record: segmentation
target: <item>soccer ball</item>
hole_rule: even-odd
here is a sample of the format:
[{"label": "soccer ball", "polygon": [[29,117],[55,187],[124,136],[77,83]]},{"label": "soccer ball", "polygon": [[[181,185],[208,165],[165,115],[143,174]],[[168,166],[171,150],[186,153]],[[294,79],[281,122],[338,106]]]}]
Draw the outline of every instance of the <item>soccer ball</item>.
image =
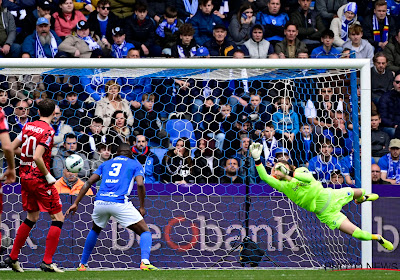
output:
[{"label": "soccer ball", "polygon": [[75,154],[72,155],[66,158],[66,167],[69,172],[75,173],[79,173],[82,169],[84,165],[84,161],[83,160],[79,155]]}]

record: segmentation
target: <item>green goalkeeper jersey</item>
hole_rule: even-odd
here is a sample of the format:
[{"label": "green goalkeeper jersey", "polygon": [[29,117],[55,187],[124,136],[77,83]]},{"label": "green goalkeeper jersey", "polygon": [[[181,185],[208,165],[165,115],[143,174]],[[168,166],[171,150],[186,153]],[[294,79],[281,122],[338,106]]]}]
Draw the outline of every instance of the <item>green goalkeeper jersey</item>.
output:
[{"label": "green goalkeeper jersey", "polygon": [[310,171],[306,167],[297,168],[294,173],[294,177],[291,181],[279,180],[270,175],[268,175],[263,165],[260,164],[256,166],[259,175],[262,180],[278,191],[283,193],[296,204],[301,207],[307,210],[312,212],[316,212],[316,203],[319,196],[323,188],[322,184],[314,178]]}]

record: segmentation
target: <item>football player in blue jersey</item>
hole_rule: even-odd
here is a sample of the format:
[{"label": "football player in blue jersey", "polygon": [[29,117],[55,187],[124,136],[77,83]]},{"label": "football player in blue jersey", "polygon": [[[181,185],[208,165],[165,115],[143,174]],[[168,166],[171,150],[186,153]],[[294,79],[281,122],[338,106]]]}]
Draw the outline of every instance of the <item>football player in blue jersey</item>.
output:
[{"label": "football player in blue jersey", "polygon": [[[151,265],[149,261],[150,252],[152,241],[152,237],[149,229],[143,218],[145,214],[144,201],[145,197],[144,174],[142,166],[138,161],[131,158],[132,154],[129,144],[122,143],[118,148],[116,157],[103,163],[99,167],[89,179],[79,193],[75,201],[67,211],[65,215],[70,213],[74,214],[77,210],[79,203],[90,187],[101,178],[101,184],[95,199],[92,217],[93,221],[93,226],[87,237],[78,269],[78,271],[86,271],[88,267],[87,263],[101,230],[106,226],[111,216],[112,216],[123,226],[130,229],[140,236],[141,259],[140,270],[158,270],[155,266]],[[140,204],[139,211],[133,206],[128,197],[132,190],[135,181],[136,181]]]}]

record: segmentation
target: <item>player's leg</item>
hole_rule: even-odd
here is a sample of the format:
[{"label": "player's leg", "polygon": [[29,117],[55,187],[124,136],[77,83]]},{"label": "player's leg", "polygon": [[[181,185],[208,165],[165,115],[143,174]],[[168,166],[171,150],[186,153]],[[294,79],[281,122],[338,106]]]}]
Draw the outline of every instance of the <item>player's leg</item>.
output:
[{"label": "player's leg", "polygon": [[152,243],[152,236],[150,231],[144,219],[143,219],[138,222],[127,227],[130,229],[140,236],[141,259],[141,262],[140,269],[145,270],[157,270],[156,266],[151,265],[149,260]]},{"label": "player's leg", "polygon": [[77,269],[79,271],[86,271],[88,268],[88,260],[92,252],[97,241],[99,235],[102,229],[102,228],[98,226],[95,222],[93,222],[93,226],[86,239],[83,251],[81,258],[80,263]]},{"label": "player's leg", "polygon": [[377,234],[372,234],[366,231],[362,230],[351,222],[347,217],[341,224],[339,228],[339,230],[356,238],[363,241],[373,240],[377,240],[385,249],[389,250],[393,250],[393,244],[382,237],[381,235]]},{"label": "player's leg", "polygon": [[358,204],[362,203],[366,201],[374,201],[378,199],[379,197],[378,195],[373,193],[366,195],[365,194],[365,189],[359,188],[355,188],[351,189],[354,191],[354,198],[356,203]]},{"label": "player's leg", "polygon": [[[10,255],[6,258],[4,262],[14,271],[19,272],[24,272],[18,261],[18,257],[21,249],[24,245],[32,229],[39,218],[39,211],[32,212],[28,212],[27,217],[21,225],[19,226]],[[24,205],[24,200],[23,203]]]}]

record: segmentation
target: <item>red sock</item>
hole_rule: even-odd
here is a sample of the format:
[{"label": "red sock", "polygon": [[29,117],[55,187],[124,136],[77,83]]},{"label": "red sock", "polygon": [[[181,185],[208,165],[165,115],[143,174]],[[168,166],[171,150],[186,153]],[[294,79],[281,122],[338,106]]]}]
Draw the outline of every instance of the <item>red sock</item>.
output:
[{"label": "red sock", "polygon": [[44,255],[43,261],[47,264],[51,264],[52,262],[52,258],[57,248],[61,231],[61,228],[56,226],[52,225],[49,230],[46,240],[45,254]]},{"label": "red sock", "polygon": [[24,245],[27,239],[32,228],[33,227],[28,226],[25,222],[23,223],[22,223],[18,229],[16,236],[10,256],[12,260],[17,260],[21,249]]}]

